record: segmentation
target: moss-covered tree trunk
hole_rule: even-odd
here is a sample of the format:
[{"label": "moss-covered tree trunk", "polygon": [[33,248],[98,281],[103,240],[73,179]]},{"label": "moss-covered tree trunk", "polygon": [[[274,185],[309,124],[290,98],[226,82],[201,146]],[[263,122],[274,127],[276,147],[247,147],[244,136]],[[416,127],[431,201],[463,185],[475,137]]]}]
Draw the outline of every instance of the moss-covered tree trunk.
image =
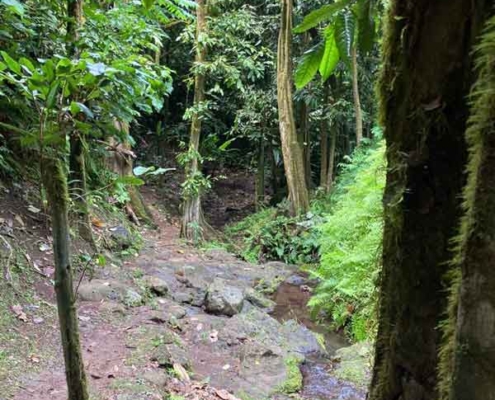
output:
[{"label": "moss-covered tree trunk", "polygon": [[[181,237],[189,239],[196,239],[199,237],[211,236],[213,231],[204,218],[201,202],[201,188],[193,193],[186,193],[184,196],[181,229]],[[193,154],[192,159],[186,167],[186,179],[192,179],[201,173],[199,161],[197,155],[199,151],[202,123],[201,117],[196,110],[192,116],[190,135],[189,151]],[[196,64],[201,64],[206,61],[207,49],[203,39],[207,31],[207,0],[197,0],[196,39],[196,53],[195,60]],[[194,100],[194,107],[197,109],[205,99],[205,75],[201,72],[196,72],[195,77]]]},{"label": "moss-covered tree trunk", "polygon": [[73,274],[70,257],[68,210],[69,205],[67,182],[65,170],[60,160],[44,158],[42,164],[42,178],[46,191],[52,218],[52,231],[54,252],[55,272],[55,289],[65,365],[69,400],[88,400],[89,398],[79,336],[78,319],[75,304],[76,300],[73,287]]},{"label": "moss-covered tree trunk", "polygon": [[479,57],[477,61],[479,77],[472,91],[473,98],[467,138],[470,149],[468,169],[468,182],[464,192],[465,214],[462,221],[456,262],[461,272],[460,289],[458,293],[458,304],[457,321],[448,321],[455,325],[452,377],[445,377],[445,383],[450,383],[450,395],[443,398],[453,400],[495,400],[495,199],[495,27],[495,17],[487,23],[487,29],[478,48]]},{"label": "moss-covered tree trunk", "polygon": [[264,204],[265,190],[265,140],[263,136],[259,139],[258,156],[257,164],[256,183],[255,193],[256,201],[256,211],[260,211]]},{"label": "moss-covered tree trunk", "polygon": [[360,146],[363,136],[363,120],[361,103],[359,89],[359,79],[358,68],[357,51],[356,46],[353,46],[351,53],[351,62],[352,78],[353,100],[355,115],[356,142],[356,146]]},{"label": "moss-covered tree trunk", "polygon": [[306,212],[309,208],[309,197],[306,180],[303,155],[301,147],[299,143],[294,119],[293,98],[292,59],[291,53],[292,41],[292,24],[293,0],[281,0],[281,24],[278,43],[277,66],[277,84],[279,119],[280,132],[285,172],[287,182],[291,215],[297,215]]},{"label": "moss-covered tree trunk", "polygon": [[[87,200],[87,185],[85,160],[86,154],[83,140],[79,132],[75,130],[70,135],[69,146],[70,144],[69,167],[69,178],[70,194],[75,206],[76,223],[80,236],[94,247],[96,247],[91,227],[89,206]],[[77,42],[79,39],[79,30],[83,24],[83,0],[68,0],[67,7],[68,20],[67,25],[67,35],[68,49],[69,56],[74,57],[78,56]]]},{"label": "moss-covered tree trunk", "polygon": [[489,2],[478,0],[431,1],[427,0],[393,0],[390,5],[384,45],[383,68],[380,86],[382,122],[387,143],[388,173],[384,198],[385,218],[379,323],[374,370],[369,400],[438,400],[436,373],[438,362],[437,352],[440,342],[438,326],[446,306],[446,295],[442,283],[450,256],[450,239],[455,233],[460,212],[460,195],[464,181],[463,175],[466,157],[464,137],[467,115],[466,97],[469,91],[472,62],[470,54],[472,44]]}]

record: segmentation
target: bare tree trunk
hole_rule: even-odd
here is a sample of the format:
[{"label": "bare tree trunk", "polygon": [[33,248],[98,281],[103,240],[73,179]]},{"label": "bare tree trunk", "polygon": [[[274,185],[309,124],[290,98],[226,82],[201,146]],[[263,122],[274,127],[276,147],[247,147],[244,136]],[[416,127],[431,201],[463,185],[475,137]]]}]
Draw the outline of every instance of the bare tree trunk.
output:
[{"label": "bare tree trunk", "polygon": [[[195,193],[186,194],[183,203],[183,212],[181,228],[181,237],[189,239],[196,239],[211,235],[213,230],[205,220],[201,204],[201,191],[199,190]],[[202,36],[207,32],[207,0],[197,0],[196,43],[196,53],[195,62],[198,64],[206,62],[207,51],[206,46],[201,41]],[[201,116],[196,112],[192,115],[189,150],[197,154],[199,151],[202,123]],[[195,73],[194,107],[198,107],[205,99],[205,76],[201,73]],[[186,177],[190,179],[201,173],[198,157],[194,156],[192,160],[186,168]]]},{"label": "bare tree trunk", "polygon": [[337,138],[338,126],[335,122],[331,127],[330,142],[330,147],[328,161],[328,167],[327,172],[326,183],[325,188],[327,193],[330,193],[333,187],[334,180],[335,158],[336,142]]},{"label": "bare tree trunk", "polygon": [[471,46],[477,34],[477,25],[481,22],[491,1],[477,0],[432,1],[428,0],[393,0],[390,5],[380,87],[381,115],[387,146],[388,172],[384,197],[385,215],[379,320],[372,382],[369,395],[369,400],[438,400],[437,384],[438,352],[441,336],[437,328],[446,308],[447,298],[443,285],[443,280],[451,255],[451,239],[456,230],[460,212],[460,195],[462,191],[466,161],[464,134],[468,111],[466,101],[469,91],[472,62]]},{"label": "bare tree trunk", "polygon": [[[327,119],[323,118],[320,122],[320,150],[321,154],[320,165],[320,187],[327,191],[327,179],[329,163],[329,142],[328,131],[329,123]],[[329,84],[325,82],[324,86],[323,101],[324,107],[327,107],[329,103]]]},{"label": "bare tree trunk", "polygon": [[292,39],[292,22],[293,0],[281,0],[281,25],[278,44],[277,67],[277,80],[279,120],[282,150],[284,161],[284,165],[288,188],[291,214],[296,215],[307,212],[309,208],[309,196],[306,181],[302,150],[298,141],[294,117],[293,102],[292,59],[291,55]]},{"label": "bare tree trunk", "polygon": [[307,103],[302,99],[300,106],[300,141],[303,155],[304,169],[306,185],[308,189],[312,187],[311,176],[311,145],[310,141],[309,118],[309,108]]},{"label": "bare tree trunk", "polygon": [[493,106],[495,99],[495,74],[493,68],[493,54],[495,54],[495,17],[487,23],[487,30],[478,49],[479,55],[477,64],[480,68],[480,74],[472,91],[473,101],[471,108],[470,125],[466,135],[470,149],[468,182],[464,190],[464,198],[465,214],[462,220],[458,252],[456,259],[460,267],[461,277],[458,304],[457,322],[448,322],[456,325],[454,343],[452,376],[445,379],[446,384],[451,382],[449,400],[495,400],[495,219],[495,140],[493,125],[495,114]]},{"label": "bare tree trunk", "polygon": [[68,196],[67,181],[62,162],[58,160],[45,158],[42,164],[42,178],[46,191],[51,213],[54,254],[54,260],[56,269],[55,276],[55,287],[60,328],[63,348],[69,400],[88,400],[89,398],[80,344],[77,312],[75,304],[76,300],[73,287],[72,269],[70,263],[68,208],[69,201]]},{"label": "bare tree trunk", "polygon": [[[86,240],[94,249],[96,246],[91,227],[90,216],[90,212],[87,200],[87,185],[85,159],[86,154],[83,141],[79,132],[75,131],[70,133],[69,179],[70,195],[74,202],[76,210],[76,221],[79,233],[82,239]],[[68,0],[68,5],[67,40],[69,44],[69,56],[75,57],[78,56],[77,42],[79,39],[79,30],[83,24],[83,0]]]},{"label": "bare tree trunk", "polygon": [[356,146],[360,146],[363,136],[363,120],[359,89],[358,63],[357,58],[357,51],[356,46],[353,46],[351,53],[352,80],[353,95],[355,115],[356,127]]},{"label": "bare tree trunk", "polygon": [[255,193],[256,201],[256,210],[258,211],[262,208],[264,204],[265,190],[265,148],[264,137],[262,136],[259,141],[258,156],[257,166],[256,183],[256,189]]}]

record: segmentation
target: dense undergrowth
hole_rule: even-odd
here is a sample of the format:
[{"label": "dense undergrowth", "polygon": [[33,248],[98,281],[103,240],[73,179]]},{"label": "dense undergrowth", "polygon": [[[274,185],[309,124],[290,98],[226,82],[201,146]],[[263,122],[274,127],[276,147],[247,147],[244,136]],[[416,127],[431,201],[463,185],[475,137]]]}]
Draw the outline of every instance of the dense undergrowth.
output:
[{"label": "dense undergrowth", "polygon": [[237,249],[247,261],[254,262],[276,260],[302,265],[319,283],[309,304],[315,317],[331,318],[336,329],[344,328],[351,338],[358,341],[374,337],[376,319],[374,311],[376,296],[376,282],[380,265],[381,241],[383,225],[382,210],[382,197],[385,179],[384,141],[376,141],[358,150],[341,166],[337,183],[330,195],[318,195],[313,199],[310,212],[299,218],[289,217],[283,204],[275,208],[267,208],[226,229],[227,235],[236,238]]}]

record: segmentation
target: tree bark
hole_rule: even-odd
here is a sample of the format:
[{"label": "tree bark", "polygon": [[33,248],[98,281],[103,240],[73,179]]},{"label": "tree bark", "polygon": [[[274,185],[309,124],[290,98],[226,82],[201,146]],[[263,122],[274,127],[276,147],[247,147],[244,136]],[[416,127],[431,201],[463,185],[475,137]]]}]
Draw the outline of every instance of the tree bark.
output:
[{"label": "tree bark", "polygon": [[320,121],[320,151],[321,155],[320,162],[320,187],[326,191],[327,180],[329,161],[329,147],[328,126],[328,122],[325,118]]},{"label": "tree bark", "polygon": [[495,262],[495,139],[494,130],[495,74],[493,67],[493,54],[495,54],[495,18],[491,18],[481,44],[478,48],[479,56],[477,63],[480,73],[472,92],[471,114],[469,128],[466,135],[470,150],[468,169],[468,182],[464,190],[464,200],[465,214],[462,220],[458,251],[456,259],[461,271],[461,282],[459,291],[457,321],[454,339],[454,345],[456,350],[453,354],[453,376],[445,382],[451,382],[450,400],[495,400],[495,271],[493,267]]},{"label": "tree bark", "polygon": [[327,193],[330,193],[333,187],[334,180],[335,158],[336,142],[337,138],[338,126],[335,122],[331,127],[330,142],[330,148],[328,158],[328,167],[327,172],[326,183],[325,188]]},{"label": "tree bark", "polygon": [[302,150],[304,166],[304,170],[306,186],[308,189],[312,187],[311,158],[311,145],[310,141],[309,118],[309,107],[306,101],[302,100],[300,106],[300,141]]},{"label": "tree bark", "polygon": [[259,141],[258,158],[257,164],[256,185],[255,195],[256,199],[256,211],[260,211],[264,204],[265,190],[265,148],[264,137],[262,136]]},{"label": "tree bark", "polygon": [[45,158],[42,164],[42,178],[46,191],[51,213],[55,269],[55,287],[60,328],[65,364],[65,368],[68,391],[68,399],[73,400],[88,400],[89,398],[80,344],[77,312],[75,304],[76,299],[74,295],[72,269],[70,263],[68,208],[69,201],[68,196],[67,181],[62,162],[58,160]]},{"label": "tree bark", "polygon": [[356,127],[355,125],[356,133],[356,146],[360,146],[363,136],[363,121],[361,103],[359,89],[358,63],[357,56],[357,51],[356,46],[353,46],[351,53],[352,84],[355,115]]},{"label": "tree bark", "polygon": [[[86,240],[92,247],[96,249],[96,244],[93,236],[90,219],[90,212],[87,200],[87,185],[84,144],[79,132],[74,130],[70,134],[69,178],[70,194],[75,206],[76,221],[79,233],[82,239]],[[68,0],[68,4],[67,39],[69,56],[74,57],[78,56],[77,42],[79,39],[79,30],[83,24],[83,0]]]},{"label": "tree bark", "polygon": [[469,92],[471,64],[471,45],[477,33],[477,26],[485,13],[490,2],[483,0],[430,1],[426,0],[394,0],[390,5],[380,88],[382,122],[387,143],[388,174],[384,197],[385,213],[383,255],[383,263],[375,362],[369,400],[438,400],[436,372],[438,365],[437,351],[440,343],[439,324],[447,303],[442,281],[450,258],[450,239],[454,234],[460,213],[460,195],[464,182],[463,173],[466,163],[464,135],[467,116],[466,98]]},{"label": "tree bark", "polygon": [[[201,204],[201,194],[199,190],[196,194],[189,194],[185,196],[183,203],[183,212],[181,228],[181,237],[189,239],[201,239],[212,234],[213,230],[205,220]],[[207,48],[201,41],[202,37],[207,31],[207,0],[197,0],[196,42],[196,52],[195,61],[197,65],[206,62]],[[202,124],[201,116],[196,112],[192,115],[189,149],[198,154],[200,141]],[[197,108],[205,99],[205,77],[203,73],[197,72],[195,76],[194,105]],[[193,157],[192,161],[186,167],[186,176],[189,178],[201,173],[198,157]]]},{"label": "tree bark", "polygon": [[302,150],[298,141],[296,128],[294,119],[293,100],[292,61],[291,53],[292,41],[292,22],[293,0],[281,0],[281,25],[278,43],[277,66],[277,85],[279,117],[279,122],[283,157],[288,189],[291,215],[297,215],[307,212],[309,208],[309,196],[306,181]]}]

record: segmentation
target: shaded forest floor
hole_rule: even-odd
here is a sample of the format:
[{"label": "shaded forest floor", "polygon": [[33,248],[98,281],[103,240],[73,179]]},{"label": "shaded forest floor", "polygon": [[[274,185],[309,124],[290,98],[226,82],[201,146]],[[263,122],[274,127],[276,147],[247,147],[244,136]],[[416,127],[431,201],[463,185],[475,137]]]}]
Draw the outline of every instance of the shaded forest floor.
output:
[{"label": "shaded forest floor", "polygon": [[[177,219],[157,207],[165,201],[155,190],[145,190],[145,197],[155,216],[157,229],[140,228],[144,243],[138,255],[129,232],[114,221],[99,220],[95,230],[106,231],[111,239],[121,243],[123,259],[108,252],[106,265],[86,274],[78,290],[81,337],[85,363],[93,399],[109,400],[170,399],[233,399],[252,400],[300,398],[311,399],[364,399],[369,357],[367,348],[339,351],[340,363],[330,361],[336,349],[346,346],[345,341],[336,335],[316,335],[303,325],[310,282],[299,274],[296,267],[275,262],[262,265],[250,265],[219,249],[198,250],[179,240]],[[30,190],[23,189],[21,202],[18,193],[5,193],[0,222],[2,236],[16,245],[2,250],[5,257],[16,257],[16,270],[3,272],[12,275],[0,287],[3,312],[0,319],[0,399],[58,400],[66,398],[65,380],[53,291],[50,241],[46,218],[41,210],[30,204]],[[242,194],[249,179],[239,176],[237,190],[227,185],[206,203],[208,213],[221,216],[214,225],[219,226],[226,222],[221,219],[239,218],[250,211],[249,196]],[[76,241],[74,252],[84,254],[84,246]],[[348,378],[359,384],[347,383]]]}]

